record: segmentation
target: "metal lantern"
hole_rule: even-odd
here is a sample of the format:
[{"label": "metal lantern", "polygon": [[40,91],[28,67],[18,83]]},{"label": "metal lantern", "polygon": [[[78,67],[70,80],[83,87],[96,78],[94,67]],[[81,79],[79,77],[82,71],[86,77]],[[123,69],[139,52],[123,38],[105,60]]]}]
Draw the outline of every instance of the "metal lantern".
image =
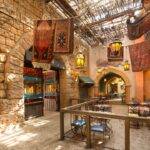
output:
[{"label": "metal lantern", "polygon": [[83,68],[85,64],[85,57],[83,53],[79,52],[76,56],[76,66],[79,68]]},{"label": "metal lantern", "polygon": [[123,65],[124,69],[124,71],[128,71],[130,69],[130,65],[128,61],[129,60],[126,60]]}]

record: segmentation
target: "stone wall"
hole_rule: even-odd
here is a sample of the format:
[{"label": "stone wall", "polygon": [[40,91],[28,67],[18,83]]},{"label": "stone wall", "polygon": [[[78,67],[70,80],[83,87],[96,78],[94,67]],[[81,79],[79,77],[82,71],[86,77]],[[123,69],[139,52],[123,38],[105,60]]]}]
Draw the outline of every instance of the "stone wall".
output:
[{"label": "stone wall", "polygon": [[[140,102],[143,102],[145,96],[146,99],[147,91],[145,95],[144,91],[146,91],[149,89],[146,83],[144,86],[144,79],[143,72],[133,72],[132,70],[131,61],[130,57],[129,50],[128,46],[131,45],[139,43],[144,41],[145,39],[145,37],[143,36],[138,39],[132,41],[127,38],[129,37],[125,37],[120,41],[123,43],[124,49],[124,61],[127,60],[129,61],[130,66],[130,70],[128,71],[124,71],[123,66],[122,67],[123,62],[117,62],[113,64],[117,64],[116,65],[115,69],[124,73],[129,80],[130,82],[130,87],[128,87],[126,92],[130,93],[129,99],[132,100],[132,98],[136,99]],[[100,73],[98,72],[97,71],[98,66],[97,65],[97,61],[104,62],[102,61],[107,61],[107,46],[99,46],[91,49],[93,50],[91,51],[90,52],[90,57],[89,55],[90,63],[90,76],[94,79],[92,80],[96,80]],[[103,66],[100,66],[98,67],[103,68]],[[97,89],[96,94],[98,91]],[[97,88],[96,86],[95,90]],[[96,93],[94,92],[93,92],[94,94]],[[119,64],[121,65],[118,65]]]},{"label": "stone wall", "polygon": [[[44,0],[0,0],[0,127],[1,129],[6,126],[13,123],[14,124],[22,122],[24,119],[24,100],[23,95],[24,95],[23,72],[23,66],[25,50],[27,50],[33,43],[33,28],[34,20],[41,19],[61,18],[61,17],[52,6],[44,4]],[[72,80],[71,76],[66,73],[68,71],[60,72],[61,78],[61,99],[62,107],[69,105],[69,99],[72,97],[78,97],[78,92],[74,92],[75,90],[78,91],[78,84]],[[68,68],[74,69],[74,54],[69,55],[62,55],[60,56],[65,63]],[[81,45],[85,46],[86,44],[78,38],[75,39],[76,46],[81,44]],[[87,66],[83,73],[88,73],[88,68]],[[67,64],[70,60],[72,62]],[[88,57],[88,51],[87,54],[87,59]]]},{"label": "stone wall", "polygon": [[[102,62],[100,63],[107,61],[107,45],[106,47],[100,46],[99,47],[93,48],[91,52],[90,53],[90,75],[92,79],[96,81],[96,83],[100,81],[97,81],[97,78],[100,76],[101,72],[97,71],[98,68],[102,69],[104,67],[102,66],[97,66],[97,62]],[[131,98],[135,97],[135,75],[132,71],[131,65],[130,66],[130,70],[128,71],[124,71],[123,65],[122,67],[124,61],[126,60],[128,60],[130,64],[131,64],[129,53],[129,50],[127,46],[125,46],[124,49],[124,60],[123,62],[114,62],[113,64],[117,65],[115,66],[107,66],[109,67],[113,67],[117,70],[119,71],[117,72],[122,72],[127,77],[131,84],[130,91],[130,95],[129,99],[131,100]],[[93,54],[92,52],[93,50]]]},{"label": "stone wall", "polygon": [[24,34],[33,28],[33,20],[36,19],[42,18],[44,5],[41,0],[36,2],[33,0],[1,0],[0,3],[0,62],[2,69],[1,67],[0,76],[0,111],[0,128],[2,129],[3,127],[12,123],[17,123],[22,121],[23,120],[24,112],[24,106],[23,93],[24,89],[23,82],[23,69],[24,49],[27,48],[23,43],[25,43],[26,42],[22,40],[22,45],[21,47],[18,43],[22,38]]},{"label": "stone wall", "polygon": [[26,48],[32,44],[29,43],[33,40],[29,37],[29,41],[22,40],[24,35],[25,34],[33,28],[33,20],[42,18],[44,11],[43,12],[44,4],[42,1],[38,0],[37,1],[31,0],[1,0],[0,3],[0,65],[1,67],[0,74],[0,127],[1,129],[7,125],[12,124],[10,123],[16,124],[14,123],[22,122],[24,117],[24,103],[23,94],[24,90],[23,79],[23,69],[24,53]]},{"label": "stone wall", "polygon": [[[70,100],[74,98],[79,98],[79,87],[78,80],[75,81],[71,74],[71,71],[78,73],[79,77],[81,75],[85,76],[89,75],[89,53],[90,47],[79,38],[80,37],[75,36],[74,46],[74,50],[73,54],[63,55],[59,55],[62,59],[66,66],[66,70],[64,71],[60,71],[60,91],[61,103],[61,107],[63,107],[71,105],[71,101]],[[76,53],[80,50],[82,46],[84,50],[83,52],[85,56],[85,67],[82,69],[76,68],[75,63]]]}]

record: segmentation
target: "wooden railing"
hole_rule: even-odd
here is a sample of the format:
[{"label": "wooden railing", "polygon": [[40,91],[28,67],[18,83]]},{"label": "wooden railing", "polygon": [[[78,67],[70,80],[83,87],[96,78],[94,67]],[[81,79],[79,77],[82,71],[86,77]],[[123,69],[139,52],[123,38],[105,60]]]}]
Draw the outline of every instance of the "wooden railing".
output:
[{"label": "wooden railing", "polygon": [[[99,99],[95,98],[93,99],[95,100],[91,100],[83,103],[68,107],[61,109],[60,114],[60,139],[63,140],[64,140],[65,135],[64,130],[64,116],[66,113],[82,115],[86,116],[86,123],[87,133],[86,144],[87,148],[91,148],[91,116],[106,118],[111,119],[117,119],[124,120],[125,122],[125,137],[124,142],[125,146],[125,150],[130,150],[130,121],[139,121],[148,122],[146,123],[150,124],[150,117],[144,117],[125,115],[121,115],[113,113],[104,112],[88,110],[88,106],[97,104],[99,101]],[[113,105],[112,103],[111,105]]]}]

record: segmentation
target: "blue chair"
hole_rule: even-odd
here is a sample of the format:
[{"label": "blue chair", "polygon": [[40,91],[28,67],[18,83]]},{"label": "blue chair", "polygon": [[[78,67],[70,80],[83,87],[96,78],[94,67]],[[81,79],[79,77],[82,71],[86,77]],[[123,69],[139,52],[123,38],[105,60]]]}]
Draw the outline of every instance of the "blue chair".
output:
[{"label": "blue chair", "polygon": [[106,138],[104,137],[108,136],[110,138],[111,133],[112,135],[112,129],[108,126],[109,122],[109,120],[108,119],[98,118],[93,118],[94,120],[93,119],[93,124],[91,126],[91,132],[93,132],[93,139],[95,139],[95,134],[97,133],[102,134],[102,139],[104,142]]},{"label": "blue chair", "polygon": [[81,133],[82,137],[83,135],[84,137],[83,128],[86,124],[86,121],[85,120],[81,118],[82,119],[76,119],[71,122],[71,129],[75,135],[79,133]]},{"label": "blue chair", "polygon": [[106,128],[107,128],[106,124],[98,124],[100,125],[96,124],[98,125],[92,125],[91,127],[91,131],[98,132],[102,132],[102,133],[106,132]]},{"label": "blue chair", "polygon": [[84,119],[80,119],[78,120],[79,119],[75,120],[70,124],[73,126],[79,126],[80,127],[86,124],[86,123]]}]

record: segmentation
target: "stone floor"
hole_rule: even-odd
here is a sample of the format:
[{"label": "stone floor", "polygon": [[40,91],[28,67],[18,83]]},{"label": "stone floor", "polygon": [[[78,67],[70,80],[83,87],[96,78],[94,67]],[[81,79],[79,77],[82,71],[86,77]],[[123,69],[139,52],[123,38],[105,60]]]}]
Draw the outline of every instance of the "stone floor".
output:
[{"label": "stone floor", "polygon": [[[24,127],[21,128],[16,126],[12,126],[7,129],[5,133],[0,134],[0,150],[84,150],[85,148],[85,143],[83,142],[71,141],[69,140],[59,141],[59,113],[57,112],[48,112],[50,113],[46,113],[44,117],[37,118],[26,122],[25,123]],[[150,150],[150,131],[147,127],[143,127],[139,129],[131,129],[131,150]],[[113,135],[110,140],[106,143],[105,147],[115,148],[115,150],[124,150],[124,122],[119,120],[111,120],[111,122],[113,129]],[[114,111],[122,113],[127,110],[122,108],[121,110],[116,107]],[[66,116],[65,122],[66,124],[66,129],[70,122],[67,118],[70,116]],[[95,149],[100,150],[100,147],[96,146],[98,147],[92,148]]]}]

